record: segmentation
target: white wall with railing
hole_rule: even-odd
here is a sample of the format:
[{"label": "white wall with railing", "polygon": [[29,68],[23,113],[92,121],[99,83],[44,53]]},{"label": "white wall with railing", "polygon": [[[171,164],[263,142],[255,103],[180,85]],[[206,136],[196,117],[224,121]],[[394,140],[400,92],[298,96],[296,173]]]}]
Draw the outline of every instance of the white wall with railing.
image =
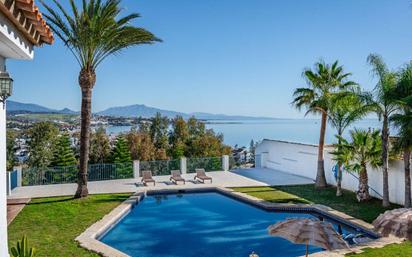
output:
[{"label": "white wall with railing", "polygon": [[[256,167],[261,167],[278,170],[288,173],[306,177],[315,180],[317,171],[317,159],[318,145],[305,144],[265,139],[256,147]],[[390,201],[394,203],[404,204],[404,174],[403,161],[398,160],[390,162],[389,179]],[[371,189],[370,194],[375,197],[381,198],[382,192],[382,174],[381,169],[374,169],[368,166],[369,185]],[[330,146],[326,146],[324,151],[325,163],[325,171],[328,184],[332,185],[336,185],[336,181],[334,176],[332,170],[336,163],[332,158],[330,152],[334,149]],[[342,178],[342,187],[347,190],[356,191],[358,187],[358,174],[352,174],[344,172]]]},{"label": "white wall with railing", "polygon": [[[136,160],[132,162],[122,163],[106,163],[90,164],[88,168],[88,181],[96,181],[122,179],[140,179],[143,170],[150,170],[154,176],[167,176],[171,174],[171,170],[180,170],[182,174],[194,173],[196,168],[203,168],[206,172],[213,171],[229,171],[231,165],[229,156],[225,155],[218,157],[213,157],[189,158],[183,157],[179,159],[170,160],[142,161]],[[6,178],[7,182],[7,195],[12,194],[15,187],[75,183],[77,180],[78,166],[62,166],[60,167],[47,167],[43,168],[35,167],[14,167],[13,172],[8,172]]]}]

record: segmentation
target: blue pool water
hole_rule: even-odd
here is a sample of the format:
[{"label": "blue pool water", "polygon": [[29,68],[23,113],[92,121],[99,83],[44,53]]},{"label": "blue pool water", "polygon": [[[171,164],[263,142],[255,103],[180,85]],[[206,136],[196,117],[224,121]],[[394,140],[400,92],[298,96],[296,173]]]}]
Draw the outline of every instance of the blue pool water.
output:
[{"label": "blue pool water", "polygon": [[[276,237],[272,237],[267,234],[267,226],[288,218],[303,217],[316,218],[310,214],[296,213],[285,213],[269,212],[214,192],[196,193],[148,196],[134,208],[114,227],[99,240],[133,257],[200,257],[223,257],[248,256],[253,250],[261,257],[267,257],[280,256],[285,257],[300,256],[305,254],[305,245],[295,245],[286,240]],[[323,250],[316,247],[309,247],[310,253]],[[343,233],[352,232],[344,228]]]}]

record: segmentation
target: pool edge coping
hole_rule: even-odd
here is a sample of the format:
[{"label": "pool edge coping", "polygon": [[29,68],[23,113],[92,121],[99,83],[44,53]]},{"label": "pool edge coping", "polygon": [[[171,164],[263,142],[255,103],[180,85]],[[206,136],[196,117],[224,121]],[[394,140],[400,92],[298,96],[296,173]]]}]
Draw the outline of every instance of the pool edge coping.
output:
[{"label": "pool edge coping", "polygon": [[[126,200],[101,219],[89,227],[75,239],[82,247],[106,257],[132,257],[100,241],[99,238],[112,227],[116,225],[126,214],[148,194],[165,193],[196,192],[215,191],[224,195],[269,211],[279,210],[300,211],[312,211],[327,216],[340,222],[348,223],[367,231],[376,234],[373,230],[373,226],[366,222],[355,218],[347,214],[333,209],[327,206],[316,204],[301,204],[279,203],[272,203],[250,195],[236,191],[230,188],[215,186],[212,185],[208,187],[196,188],[183,188],[179,189],[175,188],[145,188],[134,193]],[[363,248],[379,248],[389,244],[404,242],[402,238],[390,237],[382,237],[365,244],[359,245],[350,249],[343,249],[331,251],[324,251],[315,253],[308,255],[311,257],[336,256],[343,256],[349,253],[361,253]]]}]

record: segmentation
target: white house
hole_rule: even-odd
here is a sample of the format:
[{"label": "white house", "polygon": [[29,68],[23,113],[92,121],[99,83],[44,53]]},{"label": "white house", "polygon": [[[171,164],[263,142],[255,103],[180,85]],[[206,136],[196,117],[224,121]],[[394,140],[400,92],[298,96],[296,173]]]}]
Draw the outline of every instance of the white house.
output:
[{"label": "white house", "polygon": [[7,81],[11,82],[6,71],[6,59],[32,60],[34,56],[34,46],[39,46],[45,43],[52,44],[54,40],[53,35],[34,2],[34,0],[0,0],[0,98],[2,102],[0,104],[0,175],[0,204],[0,256],[9,256],[8,252],[7,229],[7,211],[6,188],[6,106],[3,104],[6,98],[12,93],[8,89]]}]

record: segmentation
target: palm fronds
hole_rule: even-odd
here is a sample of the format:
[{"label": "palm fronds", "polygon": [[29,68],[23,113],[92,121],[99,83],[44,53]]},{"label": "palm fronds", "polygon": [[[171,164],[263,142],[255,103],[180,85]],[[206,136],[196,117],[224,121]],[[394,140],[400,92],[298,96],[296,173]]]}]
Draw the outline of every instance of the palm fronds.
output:
[{"label": "palm fronds", "polygon": [[48,12],[45,16],[54,32],[64,43],[72,53],[81,67],[95,70],[100,63],[110,55],[118,53],[124,49],[135,45],[144,44],[151,44],[160,40],[147,30],[131,25],[132,21],[141,15],[134,13],[118,18],[122,9],[119,6],[121,0],[108,0],[104,2],[98,0],[82,1],[82,7],[80,10],[74,0],[69,0],[71,8],[71,13],[65,10],[63,6],[57,0],[53,0],[57,10],[41,1]]},{"label": "palm fronds", "polygon": [[344,90],[355,90],[358,84],[347,79],[351,76],[351,73],[344,73],[343,66],[340,66],[337,61],[331,64],[327,64],[321,60],[315,64],[313,69],[308,68],[304,70],[302,75],[305,79],[309,87],[296,88],[293,94],[294,100],[293,98],[292,104],[298,109],[306,108],[308,113],[313,113],[326,112],[330,107],[330,98],[335,94]]}]

